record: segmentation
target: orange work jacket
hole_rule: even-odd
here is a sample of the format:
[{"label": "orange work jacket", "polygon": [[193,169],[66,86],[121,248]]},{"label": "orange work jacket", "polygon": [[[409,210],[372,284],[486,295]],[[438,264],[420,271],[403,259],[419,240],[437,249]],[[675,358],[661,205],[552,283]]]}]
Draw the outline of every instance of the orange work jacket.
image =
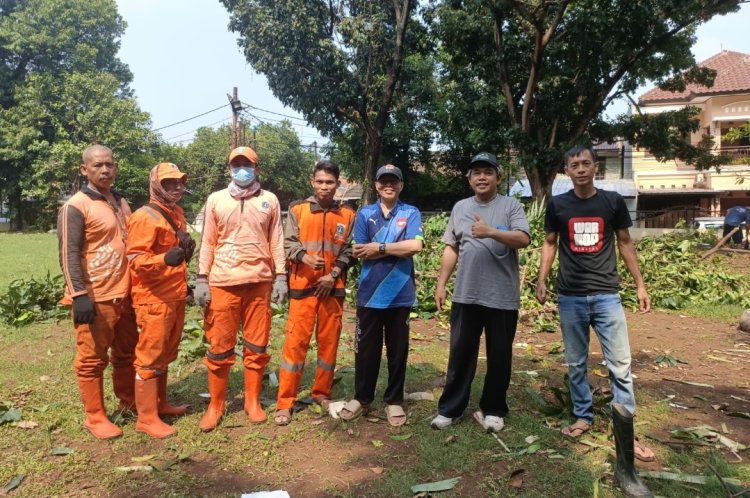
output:
[{"label": "orange work jacket", "polygon": [[[131,276],[131,292],[134,305],[177,302],[185,299],[187,295],[187,269],[185,261],[175,267],[168,266],[164,261],[164,255],[169,249],[179,246],[179,240],[173,228],[158,211],[148,206],[144,206],[133,213],[128,224],[128,245],[127,254]],[[179,228],[185,230],[186,224],[183,210],[180,206],[169,207],[152,200],[168,213]]]},{"label": "orange work jacket", "polygon": [[[335,281],[331,296],[344,296],[346,271],[354,260],[351,247],[355,215],[354,210],[337,200],[329,209],[322,208],[312,196],[307,199],[293,202],[289,207],[284,234],[284,247],[290,265],[289,274],[290,298],[303,298],[314,294],[315,290],[314,286],[318,279],[327,274],[335,267],[340,268],[340,275]],[[305,254],[321,256],[325,259],[324,269],[316,270],[301,262]]]}]

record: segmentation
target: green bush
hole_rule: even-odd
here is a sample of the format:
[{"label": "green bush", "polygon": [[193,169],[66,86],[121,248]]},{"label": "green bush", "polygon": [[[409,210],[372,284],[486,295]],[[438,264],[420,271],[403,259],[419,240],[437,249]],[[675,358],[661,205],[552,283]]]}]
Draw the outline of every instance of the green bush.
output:
[{"label": "green bush", "polygon": [[0,296],[0,320],[9,325],[19,327],[35,322],[55,320],[63,318],[68,314],[68,310],[58,304],[63,295],[64,284],[62,275],[50,276],[49,271],[44,278],[17,279],[11,282],[6,293]]}]

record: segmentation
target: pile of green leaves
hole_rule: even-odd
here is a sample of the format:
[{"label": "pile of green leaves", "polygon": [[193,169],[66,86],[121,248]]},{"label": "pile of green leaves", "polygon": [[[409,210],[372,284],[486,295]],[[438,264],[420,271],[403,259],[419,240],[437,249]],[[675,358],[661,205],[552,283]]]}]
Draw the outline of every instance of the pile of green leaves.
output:
[{"label": "pile of green leaves", "polygon": [[49,271],[44,278],[17,279],[11,282],[6,293],[0,296],[0,320],[9,325],[19,327],[35,322],[55,320],[64,318],[68,313],[66,309],[58,304],[63,295],[63,275],[51,276]]},{"label": "pile of green leaves", "polygon": [[[675,232],[658,237],[647,237],[637,243],[639,260],[653,305],[657,307],[669,309],[682,309],[690,302],[708,305],[721,305],[728,304],[741,305],[746,308],[750,307],[750,283],[747,278],[728,269],[725,258],[717,257],[706,260],[701,259],[703,250],[700,246],[700,239],[691,231]],[[623,301],[633,304],[637,303],[635,284],[620,259],[619,267],[622,278],[622,291]]]},{"label": "pile of green leaves", "polygon": [[[692,231],[678,231],[656,237],[646,237],[636,243],[641,269],[654,307],[666,309],[681,309],[690,303],[713,305],[737,304],[750,309],[750,281],[739,274],[731,272],[727,267],[724,258],[717,257],[707,260],[700,259],[707,243],[713,243],[716,237]],[[423,225],[425,240],[424,249],[415,258],[417,273],[418,314],[437,315],[433,298],[443,248],[442,237],[448,218],[444,213],[425,219]],[[541,306],[535,296],[544,232],[544,203],[533,203],[525,206],[531,233],[531,244],[519,252],[519,262],[521,266],[521,309],[541,311]],[[621,258],[619,264],[623,302],[628,306],[637,307],[636,287]],[[558,264],[556,259],[547,282],[549,301],[556,302],[556,290],[555,286]],[[545,322],[539,329],[548,329],[550,317],[541,312],[539,319]]]},{"label": "pile of green leaves", "polygon": [[[418,306],[415,312],[425,319],[438,313],[434,300],[434,296],[444,245],[442,240],[448,220],[448,214],[442,213],[423,219],[423,226],[424,242],[422,251],[414,257],[415,269],[417,275],[416,287]],[[450,288],[449,284],[448,291],[450,297]]]}]

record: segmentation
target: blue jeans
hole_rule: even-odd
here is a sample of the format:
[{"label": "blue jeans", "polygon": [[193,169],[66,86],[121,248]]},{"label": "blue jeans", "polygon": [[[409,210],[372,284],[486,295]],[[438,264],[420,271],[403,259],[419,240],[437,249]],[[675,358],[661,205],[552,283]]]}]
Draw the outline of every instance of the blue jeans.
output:
[{"label": "blue jeans", "polygon": [[613,402],[625,405],[631,413],[635,413],[635,401],[631,371],[631,357],[627,325],[619,294],[602,294],[598,295],[580,296],[558,295],[560,320],[565,350],[565,358],[569,368],[569,383],[573,406],[573,415],[590,423],[593,421],[592,396],[588,379],[587,365],[590,337],[590,326],[594,329],[599,339],[609,372]]}]

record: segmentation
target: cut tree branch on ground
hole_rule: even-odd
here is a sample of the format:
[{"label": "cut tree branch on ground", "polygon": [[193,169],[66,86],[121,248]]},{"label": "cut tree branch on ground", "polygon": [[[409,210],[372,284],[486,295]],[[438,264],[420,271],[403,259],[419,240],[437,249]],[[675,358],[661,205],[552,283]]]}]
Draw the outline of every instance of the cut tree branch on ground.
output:
[{"label": "cut tree branch on ground", "polygon": [[711,249],[707,251],[702,255],[702,259],[705,259],[719,250],[736,232],[740,230],[740,226],[736,227],[725,236]]}]

